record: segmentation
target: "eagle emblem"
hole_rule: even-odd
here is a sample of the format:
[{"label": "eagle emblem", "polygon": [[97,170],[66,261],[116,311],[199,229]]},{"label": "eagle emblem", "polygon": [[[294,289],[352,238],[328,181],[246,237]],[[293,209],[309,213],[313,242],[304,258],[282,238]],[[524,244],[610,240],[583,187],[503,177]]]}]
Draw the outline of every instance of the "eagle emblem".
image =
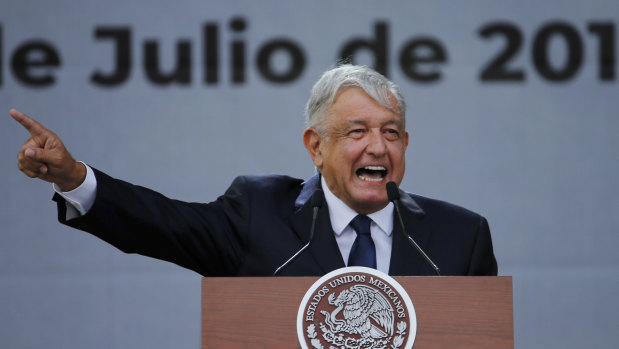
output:
[{"label": "eagle emblem", "polygon": [[[359,334],[363,338],[381,339],[393,335],[394,319],[394,310],[385,297],[377,290],[365,285],[355,285],[346,290],[342,291],[337,298],[335,293],[329,294],[328,301],[330,305],[336,306],[336,309],[329,313],[325,311],[320,311],[325,317],[325,322],[331,332],[334,333],[345,332],[351,334]],[[343,320],[337,318],[338,314],[343,310]]]},{"label": "eagle emblem", "polygon": [[352,267],[337,270],[326,275],[316,282],[306,294],[299,309],[297,320],[297,329],[302,348],[329,349],[404,349],[411,348],[416,334],[416,322],[414,309],[407,293],[398,283],[387,275],[376,270],[362,267]]}]

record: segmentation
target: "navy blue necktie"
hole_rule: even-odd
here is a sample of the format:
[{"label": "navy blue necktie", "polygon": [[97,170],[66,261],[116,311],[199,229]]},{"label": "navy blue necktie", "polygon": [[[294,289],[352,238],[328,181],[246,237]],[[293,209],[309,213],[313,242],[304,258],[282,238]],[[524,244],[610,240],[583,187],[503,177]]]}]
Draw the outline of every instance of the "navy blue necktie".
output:
[{"label": "navy blue necktie", "polygon": [[350,225],[357,233],[357,237],[354,242],[348,260],[348,266],[363,266],[376,269],[376,255],[375,246],[371,236],[370,229],[371,219],[365,215],[358,215],[351,221]]}]

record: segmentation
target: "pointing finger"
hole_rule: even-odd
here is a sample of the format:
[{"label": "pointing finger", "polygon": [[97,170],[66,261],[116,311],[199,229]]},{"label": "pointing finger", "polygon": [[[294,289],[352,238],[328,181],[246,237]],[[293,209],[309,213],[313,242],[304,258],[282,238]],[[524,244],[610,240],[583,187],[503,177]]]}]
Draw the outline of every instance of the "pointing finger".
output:
[{"label": "pointing finger", "polygon": [[11,109],[9,113],[11,116],[25,128],[26,128],[31,135],[34,136],[40,135],[46,131],[45,127],[35,120],[31,118],[25,114],[15,109]]}]

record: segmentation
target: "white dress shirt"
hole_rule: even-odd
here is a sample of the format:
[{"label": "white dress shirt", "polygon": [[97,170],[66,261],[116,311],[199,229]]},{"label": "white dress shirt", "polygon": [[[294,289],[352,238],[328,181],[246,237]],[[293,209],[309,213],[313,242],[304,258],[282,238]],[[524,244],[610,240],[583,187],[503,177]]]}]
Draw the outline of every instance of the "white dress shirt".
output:
[{"label": "white dress shirt", "polygon": [[[353,228],[349,225],[352,219],[359,214],[352,209],[330,191],[325,181],[324,177],[321,177],[321,184],[328,206],[331,223],[339,249],[346,265],[347,265],[350,252],[357,235]],[[371,236],[376,248],[377,269],[385,273],[389,271],[392,243],[393,221],[393,203],[390,202],[386,207],[379,211],[367,215],[372,221],[370,228]]]},{"label": "white dress shirt", "polygon": [[[330,191],[323,177],[321,177],[321,184],[329,210],[329,214],[336,241],[344,261],[347,266],[349,254],[357,234],[349,224],[354,217],[358,214]],[[393,225],[393,203],[390,202],[386,207],[377,212],[367,215],[372,221],[370,229],[372,238],[376,247],[377,269],[388,274],[391,254]],[[66,200],[67,211],[66,216],[67,220],[86,214],[95,201],[97,185],[96,178],[91,168],[85,164],[87,172],[86,178],[80,186],[69,192],[63,192],[54,184],[54,190]]]},{"label": "white dress shirt", "polygon": [[86,177],[82,184],[73,190],[66,192],[61,191],[59,187],[54,184],[53,185],[54,190],[66,200],[66,205],[67,209],[66,216],[67,220],[78,217],[87,213],[94,203],[96,196],[97,182],[93,171],[89,166],[82,162],[86,168]]}]

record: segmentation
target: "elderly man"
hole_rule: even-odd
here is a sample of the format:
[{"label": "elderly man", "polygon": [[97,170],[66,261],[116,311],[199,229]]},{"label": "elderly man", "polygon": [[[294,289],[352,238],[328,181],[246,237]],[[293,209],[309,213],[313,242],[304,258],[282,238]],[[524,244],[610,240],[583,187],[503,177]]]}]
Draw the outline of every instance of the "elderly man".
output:
[{"label": "elderly man", "polygon": [[[405,103],[398,86],[370,68],[344,64],[324,73],[314,86],[306,108],[307,128],[303,134],[303,141],[319,173],[305,181],[285,176],[243,176],[236,178],[224,195],[213,202],[203,204],[183,202],[167,198],[157,192],[116,179],[73,159],[56,135],[21,112],[13,110],[9,113],[33,135],[23,146],[18,156],[19,168],[27,175],[54,183],[60,222],[91,233],[128,253],[137,253],[169,261],[208,276],[272,275],[273,271],[309,241],[311,227],[316,224],[309,248],[282,270],[281,275],[321,275],[347,265],[366,265],[393,275],[434,275],[435,271],[409,243],[404,234],[410,235],[439,267],[443,275],[497,275],[497,267],[487,222],[482,216],[451,204],[400,191],[400,207],[406,232],[402,231],[384,186],[391,181],[399,185],[405,172],[405,153],[408,143],[408,134],[405,129]],[[324,193],[324,199],[311,199],[320,187]]]}]

